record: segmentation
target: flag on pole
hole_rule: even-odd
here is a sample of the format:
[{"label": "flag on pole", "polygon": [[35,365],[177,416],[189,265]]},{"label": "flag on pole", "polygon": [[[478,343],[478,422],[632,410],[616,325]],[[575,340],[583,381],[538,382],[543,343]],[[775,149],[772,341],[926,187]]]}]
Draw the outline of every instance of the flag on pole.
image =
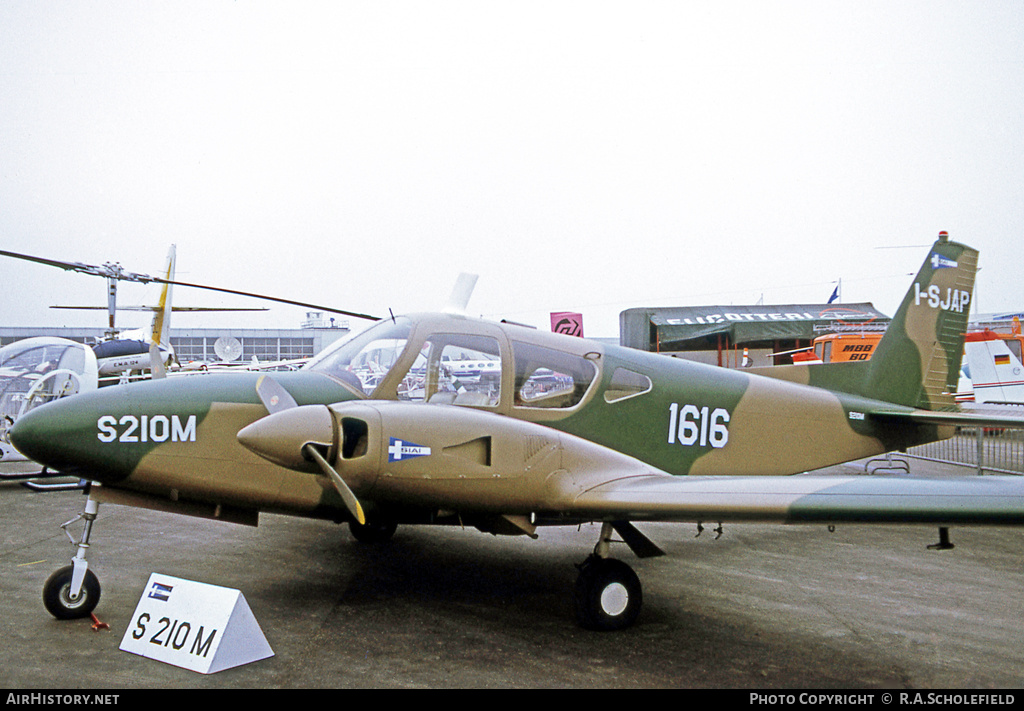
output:
[{"label": "flag on pole", "polygon": [[835,288],[832,294],[829,298],[827,303],[830,304],[838,300],[840,296],[841,279]]}]

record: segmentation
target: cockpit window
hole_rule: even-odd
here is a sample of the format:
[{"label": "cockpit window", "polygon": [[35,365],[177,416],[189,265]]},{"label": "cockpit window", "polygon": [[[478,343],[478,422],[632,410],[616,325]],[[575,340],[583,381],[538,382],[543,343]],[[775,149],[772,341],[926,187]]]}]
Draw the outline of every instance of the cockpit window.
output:
[{"label": "cockpit window", "polygon": [[1021,346],[1021,342],[1019,340],[1012,339],[1004,341],[1011,352],[1018,360],[1022,360]]},{"label": "cockpit window", "polygon": [[341,343],[336,347],[327,350],[308,363],[304,369],[327,374],[353,387],[358,392],[370,395],[401,355],[407,344],[411,329],[410,321],[404,317],[381,322]]},{"label": "cockpit window", "polygon": [[594,363],[581,356],[521,342],[513,342],[515,365],[515,405],[520,407],[541,408],[570,408],[580,403],[598,372]]},{"label": "cockpit window", "polygon": [[93,351],[84,344],[63,339],[42,337],[21,340],[0,348],[0,438],[4,438],[6,428],[9,424],[32,408],[58,398],[97,387],[97,364]]}]

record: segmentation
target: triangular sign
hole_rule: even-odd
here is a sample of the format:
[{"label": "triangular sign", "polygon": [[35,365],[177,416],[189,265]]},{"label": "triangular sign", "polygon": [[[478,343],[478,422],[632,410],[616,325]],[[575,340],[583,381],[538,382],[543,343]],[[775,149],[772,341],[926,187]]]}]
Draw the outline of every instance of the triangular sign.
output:
[{"label": "triangular sign", "polygon": [[178,578],[157,573],[152,573],[121,642],[121,650],[205,674],[209,674],[269,657],[274,654],[241,591]]}]

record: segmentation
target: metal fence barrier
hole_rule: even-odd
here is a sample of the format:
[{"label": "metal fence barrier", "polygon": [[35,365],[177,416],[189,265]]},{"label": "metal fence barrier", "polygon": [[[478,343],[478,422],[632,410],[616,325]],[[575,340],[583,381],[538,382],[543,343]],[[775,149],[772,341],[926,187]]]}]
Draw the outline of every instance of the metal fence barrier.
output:
[{"label": "metal fence barrier", "polygon": [[907,456],[923,459],[972,467],[979,474],[986,472],[1010,474],[1024,474],[1024,430],[1006,430],[985,428],[961,429],[953,438],[908,449]]}]

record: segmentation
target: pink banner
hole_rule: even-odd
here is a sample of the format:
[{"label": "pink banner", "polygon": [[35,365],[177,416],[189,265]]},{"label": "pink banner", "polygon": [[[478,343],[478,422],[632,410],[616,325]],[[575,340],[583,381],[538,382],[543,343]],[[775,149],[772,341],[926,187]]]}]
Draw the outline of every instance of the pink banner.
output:
[{"label": "pink banner", "polygon": [[583,318],[581,313],[567,312],[554,312],[550,314],[551,322],[551,329],[553,332],[566,334],[572,336],[583,337]]}]

